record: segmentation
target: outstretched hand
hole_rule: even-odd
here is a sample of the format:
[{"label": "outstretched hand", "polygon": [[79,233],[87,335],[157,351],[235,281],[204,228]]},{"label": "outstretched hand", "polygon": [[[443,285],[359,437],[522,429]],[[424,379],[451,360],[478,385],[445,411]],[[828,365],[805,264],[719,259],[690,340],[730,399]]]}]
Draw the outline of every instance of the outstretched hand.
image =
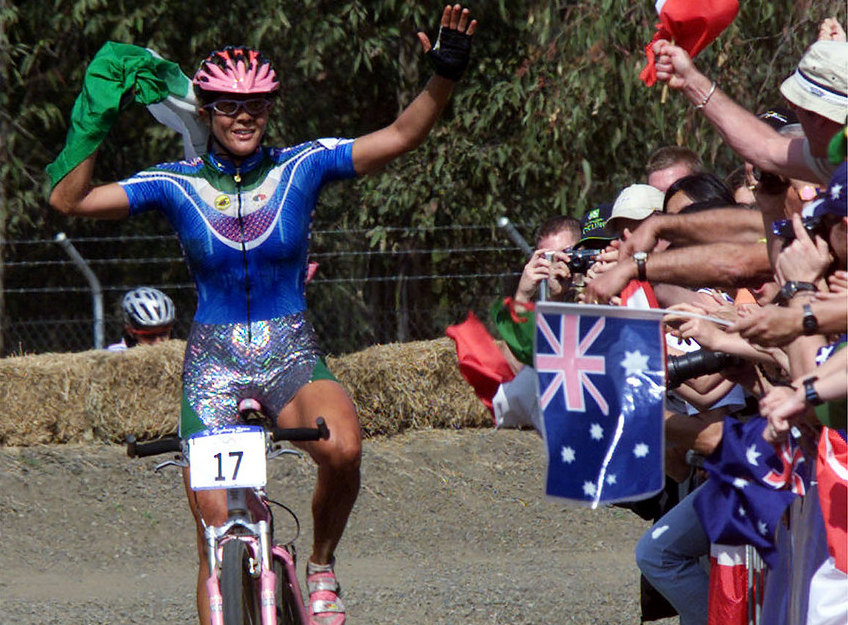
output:
[{"label": "outstretched hand", "polygon": [[760,415],[768,419],[768,425],[763,432],[763,438],[769,443],[778,444],[785,440],[793,423],[803,415],[806,409],[803,393],[791,387],[777,386],[759,400]]},{"label": "outstretched hand", "polygon": [[842,41],[841,42],[846,41],[846,34],[839,22],[835,17],[831,17],[825,19],[820,26],[818,40]]},{"label": "outstretched hand", "polygon": [[791,244],[780,251],[776,261],[775,272],[780,284],[791,281],[815,282],[824,274],[833,261],[827,241],[816,235],[813,241],[803,225],[802,220],[799,214],[794,214],[792,218],[795,237]]},{"label": "outstretched hand", "polygon": [[653,215],[642,221],[632,232],[627,228],[624,229],[619,246],[619,252],[620,258],[631,257],[635,252],[639,251],[652,252],[657,245],[659,241],[656,230],[660,217]]},{"label": "outstretched hand", "polygon": [[769,305],[740,311],[740,319],[726,329],[729,333],[737,332],[745,339],[755,344],[767,347],[786,345],[802,333],[801,317],[800,310],[796,308],[787,308]]},{"label": "outstretched hand", "polygon": [[470,18],[470,11],[458,4],[452,6],[448,5],[444,8],[436,41],[432,43],[427,35],[421,31],[417,35],[423,50],[431,62],[437,75],[453,80],[457,80],[461,77],[467,66],[470,58],[471,42],[471,37],[476,30],[477,21]]},{"label": "outstretched hand", "polygon": [[[663,316],[663,322],[671,328],[671,334],[688,344],[690,340],[694,340],[703,347],[714,351],[718,350],[718,346],[725,333],[717,324],[704,319],[677,314],[670,313]],[[671,306],[670,310],[678,311],[706,316],[708,315],[708,311],[699,306],[684,303]]]}]

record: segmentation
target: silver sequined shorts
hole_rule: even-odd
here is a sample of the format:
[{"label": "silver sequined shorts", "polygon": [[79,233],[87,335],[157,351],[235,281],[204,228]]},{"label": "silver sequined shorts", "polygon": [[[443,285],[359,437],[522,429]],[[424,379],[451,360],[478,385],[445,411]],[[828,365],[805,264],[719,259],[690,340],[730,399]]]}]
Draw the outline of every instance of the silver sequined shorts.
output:
[{"label": "silver sequined shorts", "polygon": [[277,415],[300,388],[309,382],[319,357],[317,342],[313,328],[302,312],[292,315],[253,323],[211,324],[194,323],[188,337],[183,372],[184,397],[180,431],[184,437],[193,431],[230,424],[236,421],[239,400],[246,398],[254,398],[261,402],[270,414]]}]

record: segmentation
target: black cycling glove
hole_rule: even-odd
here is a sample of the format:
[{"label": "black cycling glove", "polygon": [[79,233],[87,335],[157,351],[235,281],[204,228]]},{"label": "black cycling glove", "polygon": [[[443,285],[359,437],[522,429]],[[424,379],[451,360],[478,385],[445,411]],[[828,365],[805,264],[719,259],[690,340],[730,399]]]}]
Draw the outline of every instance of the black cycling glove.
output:
[{"label": "black cycling glove", "polygon": [[459,80],[467,67],[469,62],[472,43],[472,36],[453,29],[440,27],[439,32],[434,45],[426,55],[429,59],[437,75],[454,81]]}]

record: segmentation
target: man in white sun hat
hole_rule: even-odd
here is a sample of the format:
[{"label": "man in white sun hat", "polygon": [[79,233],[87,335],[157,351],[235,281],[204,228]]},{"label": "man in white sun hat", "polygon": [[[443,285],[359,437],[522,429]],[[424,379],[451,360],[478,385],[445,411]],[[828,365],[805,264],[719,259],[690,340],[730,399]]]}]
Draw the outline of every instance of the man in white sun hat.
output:
[{"label": "man in white sun hat", "polygon": [[654,44],[658,80],[667,82],[671,88],[682,91],[687,98],[718,130],[727,144],[744,159],[763,171],[786,177],[827,183],[836,168],[826,160],[829,140],[845,125],[848,112],[848,42],[832,40],[819,40],[807,49],[794,72],[781,85],[780,90],[795,111],[807,137],[801,138],[783,136],[737,104],[718,88],[716,84],[698,70],[684,50],[663,39]]},{"label": "man in white sun hat", "polygon": [[646,184],[632,184],[621,191],[615,200],[611,214],[606,223],[607,227],[621,235],[625,228],[632,232],[645,219],[653,214],[662,210],[664,198],[664,193],[653,186]]}]

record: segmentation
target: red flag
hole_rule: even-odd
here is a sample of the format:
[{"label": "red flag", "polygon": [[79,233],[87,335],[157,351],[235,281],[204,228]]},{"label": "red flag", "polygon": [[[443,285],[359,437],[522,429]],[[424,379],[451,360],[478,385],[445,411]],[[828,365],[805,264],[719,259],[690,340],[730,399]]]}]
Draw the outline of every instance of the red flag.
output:
[{"label": "red flag", "polygon": [[819,498],[825,526],[829,555],[834,558],[836,568],[844,573],[848,573],[848,512],[848,445],[836,430],[825,427],[822,432],[819,443],[816,475],[818,480]]},{"label": "red flag", "polygon": [[650,44],[646,45],[647,64],[638,77],[650,88],[656,81],[655,57],[652,46],[658,39],[666,39],[681,47],[693,58],[719,35],[733,20],[738,12],[738,0],[657,0],[656,7],[659,18],[656,34]]},{"label": "red flag", "polygon": [[446,328],[446,335],[456,342],[460,373],[474,389],[475,393],[493,414],[492,399],[501,383],[512,380],[514,375],[505,357],[483,324],[470,310],[466,321]]},{"label": "red flag", "polygon": [[636,280],[635,279],[630,281],[620,294],[620,305],[630,308],[642,309],[659,308],[658,302],[651,286],[649,282]]},{"label": "red flag", "polygon": [[717,544],[712,544],[710,551],[710,580],[708,610],[708,625],[747,625],[748,621],[747,599],[748,593],[748,575],[745,554],[746,547]]}]

